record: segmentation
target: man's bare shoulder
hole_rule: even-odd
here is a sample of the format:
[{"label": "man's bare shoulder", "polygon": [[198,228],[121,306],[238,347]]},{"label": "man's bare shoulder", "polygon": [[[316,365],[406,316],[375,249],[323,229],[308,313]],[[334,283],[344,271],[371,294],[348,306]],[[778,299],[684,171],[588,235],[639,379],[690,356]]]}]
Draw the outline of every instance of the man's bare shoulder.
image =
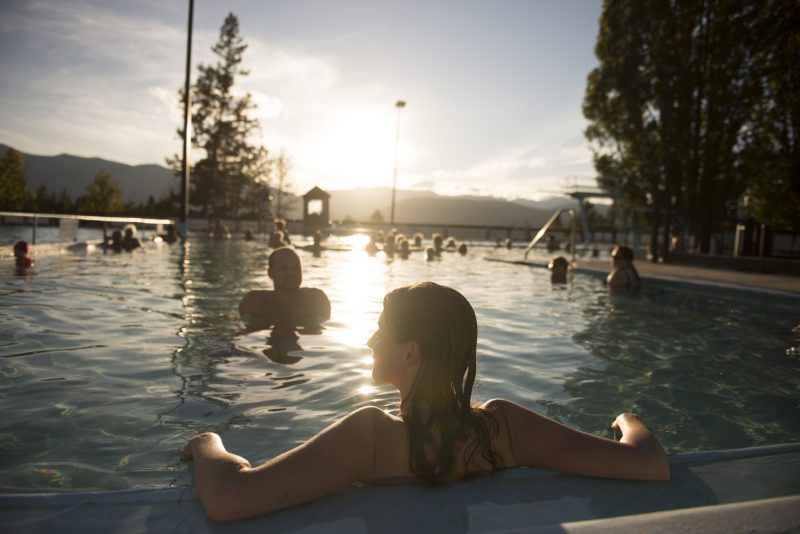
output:
[{"label": "man's bare shoulder", "polygon": [[239,303],[239,312],[243,314],[248,314],[257,313],[264,310],[264,307],[268,307],[275,303],[276,297],[274,291],[268,290],[253,290],[246,293]]},{"label": "man's bare shoulder", "polygon": [[326,294],[321,289],[315,288],[300,288],[305,302],[309,309],[304,311],[322,320],[326,320],[330,318],[331,307],[330,302]]},{"label": "man's bare shoulder", "polygon": [[302,287],[298,289],[308,298],[312,298],[328,300],[327,295],[319,288]]}]

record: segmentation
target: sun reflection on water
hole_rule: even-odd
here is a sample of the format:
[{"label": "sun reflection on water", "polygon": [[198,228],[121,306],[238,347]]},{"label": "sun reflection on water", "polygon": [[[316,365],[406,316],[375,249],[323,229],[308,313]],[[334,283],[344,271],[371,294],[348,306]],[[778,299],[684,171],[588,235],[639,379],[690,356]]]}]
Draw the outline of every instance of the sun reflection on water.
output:
[{"label": "sun reflection on water", "polygon": [[364,384],[356,389],[356,393],[360,395],[366,396],[370,396],[376,392],[376,388],[372,385],[368,384]]},{"label": "sun reflection on water", "polygon": [[[364,246],[369,240],[368,236],[360,234],[340,238],[340,242],[349,248],[348,252],[338,253],[346,255],[346,261],[339,263],[342,267],[335,272],[335,283],[330,286],[335,293],[329,295],[335,304],[336,325],[326,332],[333,342],[352,349],[354,357],[351,362],[357,374],[370,382],[373,361],[366,344],[368,340],[375,331],[386,287],[386,270],[383,264],[368,256],[364,250]],[[355,391],[359,396],[371,397],[379,390],[371,383],[358,380]]]}]

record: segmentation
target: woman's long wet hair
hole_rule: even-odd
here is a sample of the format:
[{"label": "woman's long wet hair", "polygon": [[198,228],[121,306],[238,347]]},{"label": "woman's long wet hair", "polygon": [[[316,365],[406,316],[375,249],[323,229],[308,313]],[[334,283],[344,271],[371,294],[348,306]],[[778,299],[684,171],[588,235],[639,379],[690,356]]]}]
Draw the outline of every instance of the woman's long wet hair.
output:
[{"label": "woman's long wet hair", "polygon": [[492,447],[492,439],[498,432],[498,425],[492,414],[471,405],[471,396],[476,374],[477,320],[472,307],[463,295],[453,289],[430,282],[423,282],[395,289],[384,297],[384,319],[390,333],[397,342],[416,341],[422,353],[421,364],[412,388],[404,403],[403,417],[407,428],[410,449],[411,471],[425,482],[437,483],[455,474],[456,445],[459,441],[465,443],[463,472],[468,477],[471,473],[470,465],[478,452],[495,470],[502,468],[502,461]]}]

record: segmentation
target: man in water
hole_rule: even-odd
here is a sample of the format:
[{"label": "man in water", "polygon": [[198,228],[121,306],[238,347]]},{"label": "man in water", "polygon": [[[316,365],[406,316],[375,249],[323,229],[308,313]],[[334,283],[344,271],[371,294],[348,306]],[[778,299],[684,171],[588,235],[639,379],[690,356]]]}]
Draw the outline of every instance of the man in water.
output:
[{"label": "man in water", "polygon": [[254,290],[247,293],[242,299],[239,305],[239,312],[250,331],[268,328],[276,324],[309,325],[318,324],[330,318],[330,301],[321,289],[300,287],[302,282],[302,267],[300,258],[291,247],[281,247],[274,250],[268,257],[268,275],[273,282],[274,290]]}]

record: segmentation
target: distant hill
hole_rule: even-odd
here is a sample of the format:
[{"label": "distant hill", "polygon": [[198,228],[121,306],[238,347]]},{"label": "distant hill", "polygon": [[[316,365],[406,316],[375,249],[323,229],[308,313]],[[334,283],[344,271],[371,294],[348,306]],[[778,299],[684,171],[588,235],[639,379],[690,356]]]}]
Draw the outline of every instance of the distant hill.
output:
[{"label": "distant hill", "polygon": [[[444,196],[428,191],[398,190],[396,196],[395,219],[396,223],[413,223],[489,225],[508,226],[541,226],[549,217],[553,210],[543,210],[509,201],[490,197],[464,196]],[[391,188],[363,188],[351,190],[338,190],[328,191],[331,195],[331,217],[335,220],[341,220],[348,216],[354,220],[367,221],[377,208],[387,222],[390,218],[391,204]],[[574,200],[564,199],[567,204],[574,207]]]},{"label": "distant hill", "polygon": [[[99,171],[108,172],[121,187],[124,202],[145,202],[151,194],[157,199],[165,195],[171,185],[177,183],[172,171],[162,166],[153,164],[133,166],[97,158],[85,158],[64,154],[56,156],[42,156],[23,153],[28,177],[28,187],[33,191],[43,185],[51,191],[59,192],[65,189],[73,200],[78,197],[85,194],[86,187]],[[5,156],[9,146],[0,145],[0,157]]]},{"label": "distant hill", "polygon": [[[429,191],[397,190],[395,222],[400,223],[463,224],[473,225],[535,227],[541,226],[556,209],[576,207],[575,201],[565,197],[555,197],[541,201],[518,199],[511,201],[492,197],[468,196],[443,196]],[[86,186],[100,170],[107,172],[120,184],[125,202],[145,202],[151,193],[158,200],[177,182],[171,170],[156,164],[133,166],[97,158],[84,158],[64,154],[56,156],[40,156],[22,153],[25,157],[29,189],[34,190],[43,185],[55,193],[65,189],[72,199],[85,194]],[[348,217],[357,221],[368,221],[375,210],[379,210],[387,222],[390,218],[391,204],[391,187],[329,190],[331,219],[341,221]],[[302,199],[296,197],[306,192],[298,191],[298,195],[287,195],[284,202],[292,206],[286,215],[290,219],[301,218]],[[0,144],[0,157],[4,156],[9,147]]]}]

